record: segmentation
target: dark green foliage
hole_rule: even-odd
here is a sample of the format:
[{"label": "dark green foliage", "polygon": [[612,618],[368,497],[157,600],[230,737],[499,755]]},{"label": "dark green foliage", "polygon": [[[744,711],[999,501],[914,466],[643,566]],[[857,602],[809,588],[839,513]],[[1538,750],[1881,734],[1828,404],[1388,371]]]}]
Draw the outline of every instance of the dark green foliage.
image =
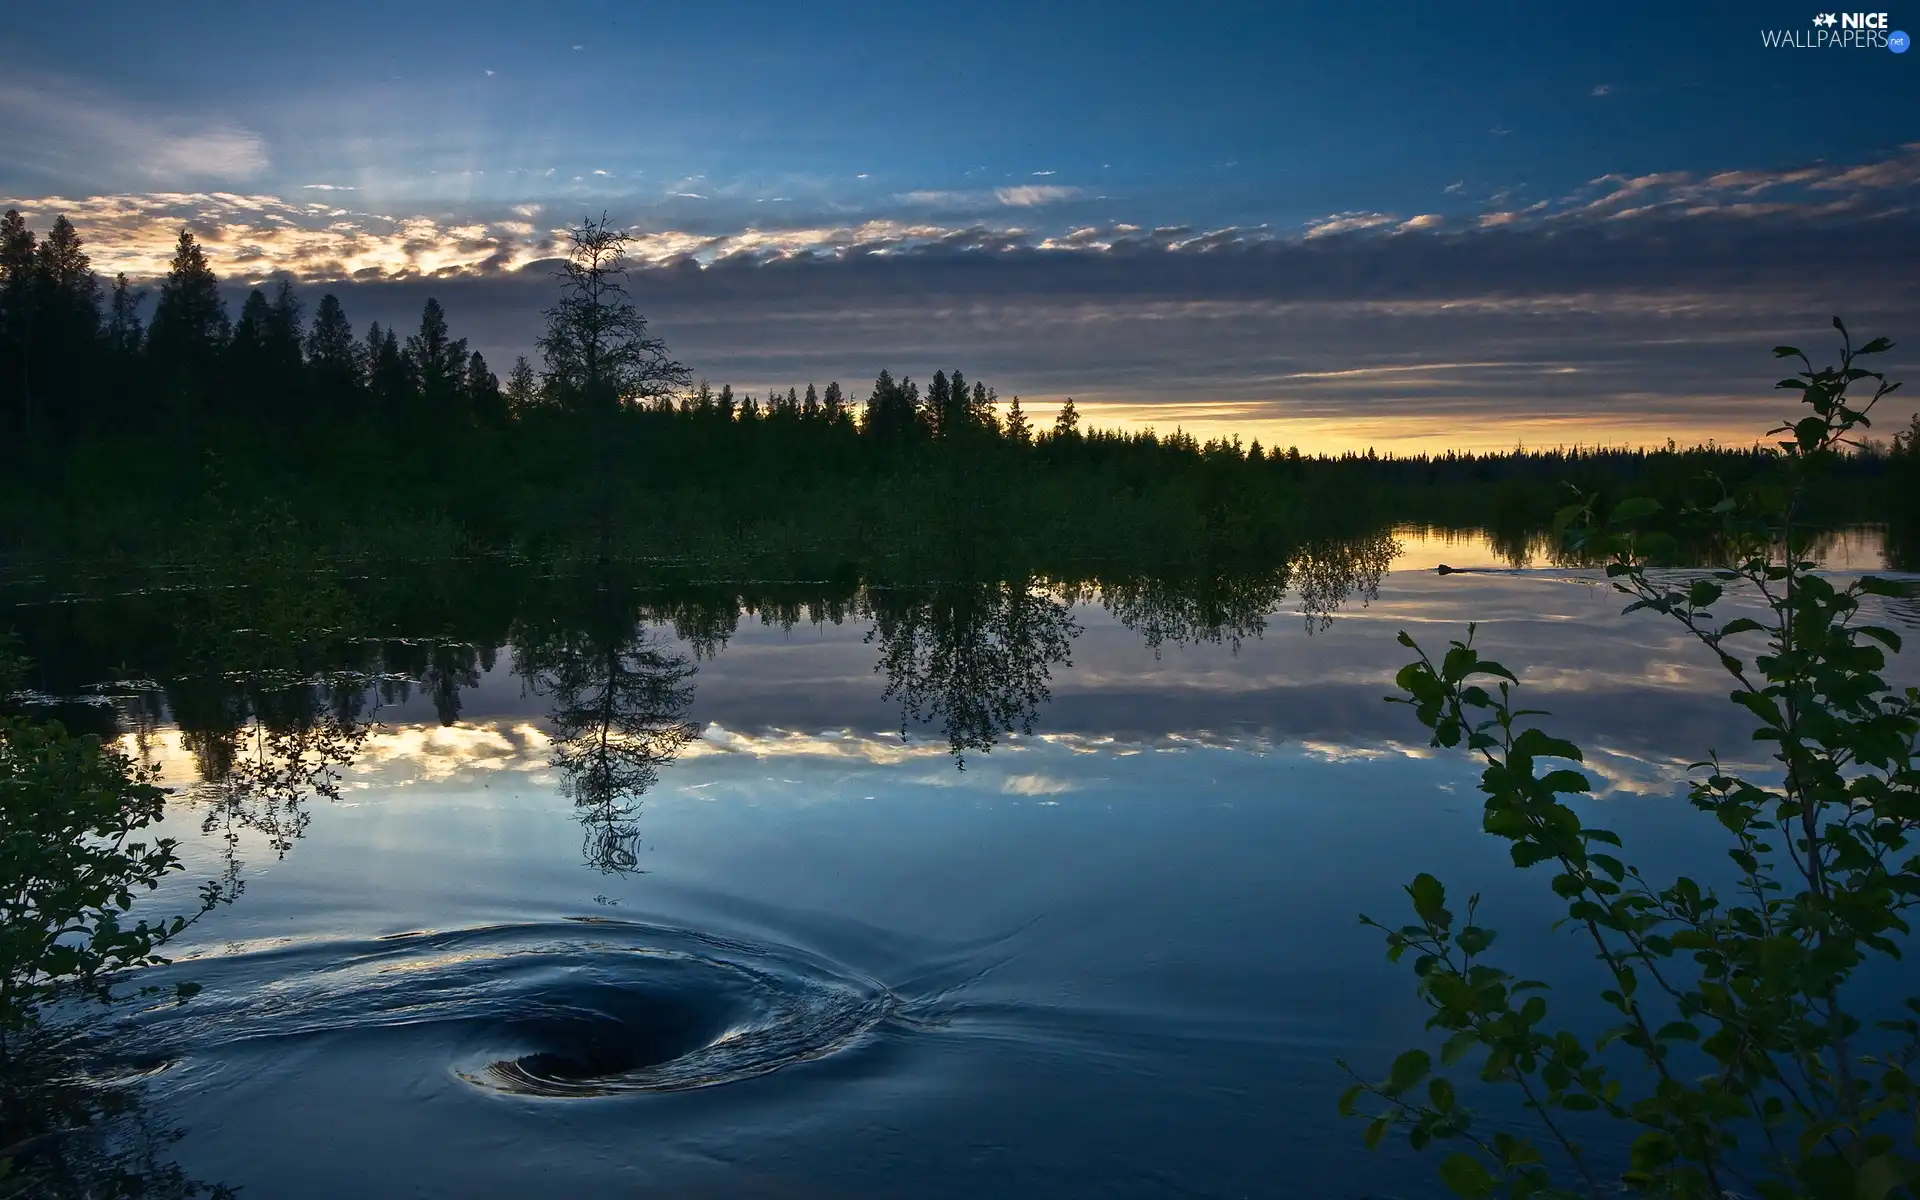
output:
[{"label": "dark green foliage", "polygon": [[162,284],[156,309],[148,332],[147,353],[158,380],[183,390],[203,389],[214,381],[231,332],[225,306],[218,292],[218,280],[190,230],[182,229],[168,275]]},{"label": "dark green foliage", "polygon": [[[1744,778],[1713,756],[1695,765],[1688,799],[1727,831],[1734,886],[1724,892],[1685,876],[1659,887],[1626,862],[1617,835],[1588,823],[1569,800],[1591,790],[1579,747],[1547,733],[1514,704],[1517,676],[1475,650],[1472,629],[1436,662],[1402,632],[1400,642],[1420,655],[1396,680],[1437,747],[1463,747],[1483,759],[1484,829],[1509,841],[1516,867],[1547,866],[1568,926],[1596,950],[1614,1023],[1595,1037],[1550,1022],[1550,987],[1492,965],[1493,931],[1476,924],[1477,895],[1456,915],[1439,880],[1423,873],[1407,889],[1415,922],[1385,931],[1391,960],[1411,955],[1440,1055],[1408,1050],[1379,1082],[1358,1082],[1340,1101],[1349,1116],[1370,1096],[1369,1146],[1399,1123],[1416,1150],[1443,1139],[1465,1145],[1440,1165],[1441,1180],[1458,1196],[1757,1196],[1772,1200],[1882,1200],[1920,1195],[1920,996],[1860,982],[1863,967],[1900,958],[1920,891],[1920,689],[1891,687],[1881,673],[1900,636],[1868,622],[1872,598],[1905,594],[1902,585],[1868,576],[1843,586],[1813,570],[1799,513],[1812,483],[1894,386],[1857,362],[1891,347],[1882,339],[1856,349],[1848,338],[1838,367],[1816,371],[1797,349],[1776,349],[1805,368],[1779,387],[1799,391],[1809,413],[1778,427],[1781,476],[1677,512],[1645,496],[1606,505],[1590,495],[1561,514],[1570,542],[1610,560],[1606,571],[1629,605],[1673,618],[1729,675],[1732,701],[1755,718],[1754,741],[1772,748],[1778,778]],[[1482,1084],[1511,1086],[1557,1156],[1551,1164],[1535,1139],[1480,1123],[1444,1072],[1470,1062]],[[1684,578],[1647,569],[1673,553],[1675,527],[1704,526],[1730,566]],[[1767,617],[1720,619],[1714,610],[1733,588],[1755,593]],[[1617,1131],[1596,1150],[1584,1132],[1599,1127],[1586,1114],[1612,1120]],[[1875,389],[1864,401],[1849,392],[1864,381]]]}]

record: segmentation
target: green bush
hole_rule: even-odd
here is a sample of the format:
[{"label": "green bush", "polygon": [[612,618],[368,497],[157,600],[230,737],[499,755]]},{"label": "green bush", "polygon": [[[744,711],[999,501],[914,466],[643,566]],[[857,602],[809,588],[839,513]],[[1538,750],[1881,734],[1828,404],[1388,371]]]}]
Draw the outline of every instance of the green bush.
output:
[{"label": "green bush", "polygon": [[[1562,798],[1590,791],[1580,749],[1525,720],[1543,714],[1515,708],[1516,675],[1474,650],[1472,629],[1436,662],[1402,632],[1400,642],[1419,653],[1396,680],[1437,746],[1466,748],[1483,759],[1484,829],[1509,840],[1516,867],[1548,866],[1568,925],[1590,942],[1610,982],[1600,996],[1618,1021],[1596,1036],[1551,1024],[1547,983],[1518,977],[1489,960],[1495,932],[1476,924],[1477,895],[1455,916],[1440,880],[1423,873],[1408,887],[1415,921],[1385,931],[1391,960],[1411,956],[1438,1050],[1408,1049],[1381,1082],[1357,1081],[1340,1100],[1343,1113],[1367,1116],[1369,1146],[1400,1125],[1416,1150],[1444,1140],[1461,1146],[1438,1169],[1456,1196],[1599,1196],[1605,1194],[1867,1200],[1920,1195],[1919,1000],[1857,979],[1869,962],[1898,958],[1920,890],[1920,857],[1911,847],[1920,816],[1920,689],[1891,687],[1880,674],[1901,640],[1892,630],[1860,623],[1866,597],[1906,594],[1899,584],[1868,577],[1843,587],[1814,572],[1797,517],[1810,479],[1869,422],[1869,412],[1894,386],[1855,361],[1890,348],[1884,338],[1857,349],[1845,338],[1839,366],[1818,371],[1793,347],[1776,349],[1805,368],[1778,386],[1800,391],[1808,413],[1776,429],[1780,482],[1673,515],[1651,500],[1625,500],[1601,523],[1591,501],[1569,507],[1560,521],[1574,547],[1609,555],[1608,575],[1631,604],[1676,619],[1730,675],[1733,702],[1749,712],[1779,767],[1767,780],[1746,779],[1713,759],[1695,764],[1689,800],[1724,827],[1737,884],[1726,892],[1685,877],[1658,888],[1624,860],[1617,835],[1587,824]],[[1447,1075],[1469,1064],[1483,1083],[1510,1087],[1541,1130],[1537,1137],[1485,1129]],[[1650,571],[1688,527],[1708,526],[1728,566],[1684,576]],[[1610,1118],[1625,1168],[1607,1171],[1576,1135]],[[1730,589],[1750,589],[1766,607],[1766,620],[1717,618],[1713,611]],[[1856,401],[1848,390],[1871,381],[1873,397]]]}]

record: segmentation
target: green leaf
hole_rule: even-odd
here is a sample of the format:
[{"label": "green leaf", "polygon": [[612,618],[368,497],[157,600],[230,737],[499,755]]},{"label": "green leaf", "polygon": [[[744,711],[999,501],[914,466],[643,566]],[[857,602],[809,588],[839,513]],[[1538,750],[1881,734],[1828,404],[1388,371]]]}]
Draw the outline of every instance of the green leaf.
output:
[{"label": "green leaf", "polygon": [[1461,1061],[1472,1047],[1478,1043],[1478,1036],[1471,1031],[1464,1031],[1451,1036],[1442,1044],[1440,1058],[1443,1065],[1452,1066]]},{"label": "green leaf", "polygon": [[1408,888],[1417,915],[1428,922],[1439,923],[1439,918],[1445,911],[1444,906],[1445,896],[1444,887],[1435,876],[1422,872]]},{"label": "green leaf", "polygon": [[1350,1117],[1354,1115],[1358,1099],[1364,1092],[1364,1085],[1356,1084],[1347,1088],[1341,1095],[1338,1102],[1338,1112],[1343,1117]]},{"label": "green leaf", "polygon": [[1383,1116],[1375,1119],[1369,1123],[1365,1131],[1364,1138],[1365,1144],[1369,1150],[1377,1149],[1387,1130],[1391,1120],[1387,1117]]},{"label": "green leaf", "polygon": [[1395,1059],[1389,1074],[1387,1085],[1382,1089],[1390,1095],[1400,1095],[1427,1076],[1431,1068],[1431,1058],[1424,1050],[1414,1049],[1405,1052]]},{"label": "green leaf", "polygon": [[1861,1164],[1855,1179],[1856,1194],[1862,1200],[1884,1200],[1895,1188],[1920,1182],[1920,1164],[1887,1153],[1869,1159]]},{"label": "green leaf", "polygon": [[1493,1192],[1493,1179],[1482,1164],[1475,1158],[1465,1152],[1456,1152],[1442,1162],[1438,1171],[1443,1183],[1457,1196],[1471,1198],[1491,1196]]},{"label": "green leaf", "polygon": [[1879,642],[1897,654],[1901,651],[1902,640],[1897,633],[1887,628],[1876,626],[1859,626],[1856,630],[1859,634]]}]

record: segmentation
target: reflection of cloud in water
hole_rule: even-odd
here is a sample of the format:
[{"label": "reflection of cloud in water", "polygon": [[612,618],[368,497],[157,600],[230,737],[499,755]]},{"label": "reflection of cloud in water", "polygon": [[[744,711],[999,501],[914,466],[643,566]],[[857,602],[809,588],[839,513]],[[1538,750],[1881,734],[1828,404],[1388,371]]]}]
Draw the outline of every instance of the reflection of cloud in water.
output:
[{"label": "reflection of cloud in water", "polygon": [[[1134,738],[1059,733],[1012,738],[979,765],[984,776],[998,767],[1008,771],[995,782],[983,777],[982,785],[1006,795],[1037,796],[1081,790],[1085,784],[1070,777],[1077,771],[1091,770],[1095,759],[1131,757],[1146,752],[1165,754],[1205,751],[1281,760],[1298,756],[1333,765],[1407,759],[1451,761],[1451,757],[1426,744],[1391,740],[1346,742],[1316,739],[1277,743],[1267,735],[1195,731]],[[869,735],[843,730],[809,734],[780,730],[761,734],[720,731],[726,751],[707,750],[756,758],[813,759],[825,764],[861,763],[876,767],[895,766],[913,760],[945,757],[941,746],[903,746],[889,734]],[[1596,794],[1660,794],[1684,787],[1692,757],[1660,756],[1596,742],[1586,746],[1585,770],[1594,781]],[[914,775],[911,783],[963,787],[967,784],[957,771]],[[1764,773],[1770,765],[1766,758],[1729,758],[1724,765],[1748,773]],[[1055,760],[1058,770],[1040,770],[1035,758]]]},{"label": "reflection of cloud in water", "polygon": [[1029,796],[1055,795],[1079,790],[1081,785],[1072,781],[1036,773],[1011,775],[1002,780],[1000,789],[1003,794]]}]

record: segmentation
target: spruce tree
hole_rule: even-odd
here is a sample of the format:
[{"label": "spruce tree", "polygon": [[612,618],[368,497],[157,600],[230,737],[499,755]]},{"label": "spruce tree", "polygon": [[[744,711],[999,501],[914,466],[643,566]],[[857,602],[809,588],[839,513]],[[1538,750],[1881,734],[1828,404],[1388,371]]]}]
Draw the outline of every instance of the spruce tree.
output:
[{"label": "spruce tree", "polygon": [[510,374],[504,397],[508,414],[515,419],[522,419],[533,409],[539,405],[541,400],[540,389],[532,368],[525,356],[517,356]]},{"label": "spruce tree", "polygon": [[1009,440],[1018,445],[1024,446],[1030,444],[1032,435],[1030,424],[1022,408],[1020,397],[1016,394],[1011,400],[1007,416],[1006,431]]},{"label": "spruce tree", "polygon": [[148,335],[149,357],[160,377],[170,384],[203,390],[211,381],[229,338],[230,326],[216,278],[190,229],[182,229],[168,275],[164,280]]},{"label": "spruce tree", "polygon": [[[84,410],[97,380],[97,354],[100,331],[99,285],[76,231],[65,216],[60,216],[36,250],[34,268],[34,324],[32,346],[35,404],[59,432],[72,432],[91,418]],[[30,407],[29,419],[37,417]]]},{"label": "spruce tree", "polygon": [[443,415],[460,407],[465,391],[468,351],[465,339],[451,339],[444,311],[436,299],[429,298],[423,307],[419,332],[407,339],[405,353],[406,364],[417,386],[420,400],[429,412]]},{"label": "spruce tree", "polygon": [[505,404],[498,378],[489,368],[482,354],[475,350],[470,355],[465,368],[464,393],[472,414],[483,421],[493,421],[505,412]]},{"label": "spruce tree", "polygon": [[356,340],[350,323],[338,298],[330,292],[322,297],[305,339],[305,359],[312,377],[317,401],[326,410],[339,415],[349,415],[355,411],[364,385],[365,354]]},{"label": "spruce tree", "polygon": [[1073,399],[1068,397],[1057,415],[1054,425],[1055,436],[1077,436],[1079,417]]},{"label": "spruce tree", "polygon": [[125,273],[118,273],[109,300],[104,340],[111,355],[121,360],[130,361],[138,357],[143,347],[144,329],[139,313],[139,308],[145,297],[145,289],[134,289]]},{"label": "spruce tree", "polygon": [[0,418],[0,427],[26,434],[31,432],[31,399],[34,369],[32,354],[35,320],[36,238],[18,210],[9,210],[0,222]]}]

